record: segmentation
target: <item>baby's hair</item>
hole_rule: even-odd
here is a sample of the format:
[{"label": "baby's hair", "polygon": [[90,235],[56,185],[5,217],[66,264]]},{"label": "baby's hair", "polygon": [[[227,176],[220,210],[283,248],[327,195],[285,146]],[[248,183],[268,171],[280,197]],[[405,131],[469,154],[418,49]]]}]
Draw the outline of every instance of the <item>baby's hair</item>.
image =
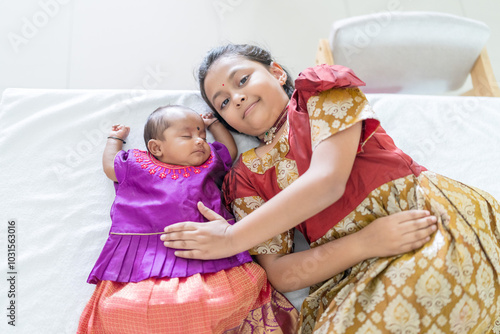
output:
[{"label": "baby's hair", "polygon": [[148,142],[152,139],[164,140],[163,132],[168,128],[171,124],[170,120],[168,116],[168,111],[173,109],[196,112],[192,109],[185,106],[177,105],[168,105],[160,107],[155,110],[149,115],[144,127],[144,139],[146,147],[148,147]]},{"label": "baby's hair", "polygon": [[[207,96],[204,85],[207,74],[214,62],[223,57],[236,56],[241,56],[252,61],[258,62],[268,67],[274,61],[269,51],[255,45],[243,44],[228,44],[226,45],[217,47],[209,51],[203,60],[198,71],[198,77],[200,92],[203,99],[211,108],[218,120],[231,130],[236,131],[229,125],[225,121],[217,112]],[[294,83],[288,71],[283,67],[282,67],[287,75],[287,79],[283,87],[283,88],[290,99],[294,89]]]}]

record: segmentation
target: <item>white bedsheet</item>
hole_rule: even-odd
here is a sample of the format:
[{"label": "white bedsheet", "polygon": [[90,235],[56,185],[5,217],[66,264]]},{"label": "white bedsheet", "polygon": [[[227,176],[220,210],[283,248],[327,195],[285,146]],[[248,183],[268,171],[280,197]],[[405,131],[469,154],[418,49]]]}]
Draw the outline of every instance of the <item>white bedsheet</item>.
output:
[{"label": "white bedsheet", "polygon": [[[0,286],[0,305],[3,310],[0,325],[0,333],[74,333],[81,313],[95,286],[86,283],[87,277],[105,241],[110,224],[109,211],[114,195],[113,186],[101,170],[101,155],[110,124],[124,123],[133,127],[125,148],[143,148],[142,128],[148,114],[159,106],[169,104],[185,104],[203,112],[209,110],[195,91],[56,90],[9,89],[4,92],[0,106],[0,248],[4,250],[0,265],[3,282]],[[381,118],[383,126],[401,148],[431,170],[481,188],[500,199],[500,179],[497,174],[500,163],[500,132],[500,98],[437,97],[400,95],[369,95],[369,99]],[[15,269],[8,269],[7,248],[8,221],[15,219],[16,245]],[[241,152],[257,144],[244,136],[237,135],[236,139]],[[5,316],[11,301],[15,302],[15,327],[8,324],[9,318]],[[16,276],[15,297],[9,297],[10,284],[4,284],[10,276]],[[302,295],[289,295],[298,306]]]}]

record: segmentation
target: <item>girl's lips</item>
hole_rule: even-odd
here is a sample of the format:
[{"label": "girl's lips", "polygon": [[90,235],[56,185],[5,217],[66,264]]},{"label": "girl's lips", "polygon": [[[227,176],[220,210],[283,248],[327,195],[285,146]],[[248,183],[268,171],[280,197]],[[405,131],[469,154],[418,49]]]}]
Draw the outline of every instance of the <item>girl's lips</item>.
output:
[{"label": "girl's lips", "polygon": [[243,119],[244,118],[252,111],[256,104],[257,103],[260,101],[258,99],[257,101],[249,105],[245,111],[243,115]]}]

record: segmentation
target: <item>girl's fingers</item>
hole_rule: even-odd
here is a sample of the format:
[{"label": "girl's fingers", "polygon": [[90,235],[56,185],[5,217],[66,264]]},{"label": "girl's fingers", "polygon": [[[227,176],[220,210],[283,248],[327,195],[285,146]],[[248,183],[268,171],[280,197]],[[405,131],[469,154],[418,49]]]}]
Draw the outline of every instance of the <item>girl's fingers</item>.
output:
[{"label": "girl's fingers", "polygon": [[403,234],[404,242],[404,248],[408,248],[407,251],[410,251],[421,247],[425,244],[431,240],[431,236],[437,229],[437,225],[433,223],[425,227],[412,231],[414,232]]},{"label": "girl's fingers", "polygon": [[180,249],[185,250],[192,250],[193,248],[193,241],[191,240],[175,240],[171,241],[164,241],[164,246],[170,248]]},{"label": "girl's fingers", "polygon": [[424,230],[430,227],[434,227],[436,226],[437,218],[434,216],[431,216],[427,217],[419,219],[413,223],[413,226],[414,230],[419,230],[424,229]]},{"label": "girl's fingers", "polygon": [[197,223],[189,222],[179,222],[181,223],[176,223],[165,227],[164,230],[165,233],[181,232],[188,231],[195,231],[196,229],[195,224]]},{"label": "girl's fingers", "polygon": [[402,223],[400,227],[404,231],[403,234],[408,233],[412,233],[419,230],[426,229],[429,227],[434,226],[436,225],[437,219],[435,216],[429,216],[417,219],[408,221]]},{"label": "girl's fingers", "polygon": [[419,229],[410,234],[409,233],[410,240],[421,240],[425,239],[429,237],[437,230],[437,226],[435,225],[430,225],[424,228],[420,229]]},{"label": "girl's fingers", "polygon": [[425,245],[431,239],[430,237],[426,237],[426,238],[414,241],[405,245],[405,252],[411,251],[419,248]]},{"label": "girl's fingers", "polygon": [[182,251],[175,251],[175,256],[183,258],[194,259],[192,258],[199,259],[204,259],[202,252],[195,250],[186,250]]},{"label": "girl's fingers", "polygon": [[187,240],[186,234],[183,232],[172,232],[170,233],[165,233],[160,236],[160,240],[165,241],[171,241],[169,242],[180,240]]},{"label": "girl's fingers", "polygon": [[160,240],[165,241],[192,241],[196,240],[199,235],[192,231],[174,231],[176,232],[164,233],[160,236]]},{"label": "girl's fingers", "polygon": [[415,220],[423,218],[430,216],[430,212],[427,210],[409,210],[407,211],[403,211],[396,213],[390,215],[391,219],[394,219],[400,221],[400,223],[405,223],[409,221]]},{"label": "girl's fingers", "polygon": [[197,204],[198,209],[202,215],[206,218],[211,221],[220,219],[224,220],[224,218],[212,210],[208,208],[200,201]]}]

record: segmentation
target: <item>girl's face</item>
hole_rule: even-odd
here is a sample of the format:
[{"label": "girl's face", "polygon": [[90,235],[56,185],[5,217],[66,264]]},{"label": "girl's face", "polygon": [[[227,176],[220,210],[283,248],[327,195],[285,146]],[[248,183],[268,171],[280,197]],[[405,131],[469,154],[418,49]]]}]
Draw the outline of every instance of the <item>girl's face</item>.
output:
[{"label": "girl's face", "polygon": [[210,156],[211,152],[210,147],[206,141],[206,134],[205,125],[201,117],[193,112],[181,112],[169,117],[171,125],[163,132],[163,136],[164,140],[155,139],[154,147],[149,149],[157,159],[168,164],[188,166],[198,166],[205,162]]},{"label": "girl's face", "polygon": [[263,134],[273,126],[282,111],[286,106],[289,99],[282,86],[286,81],[286,74],[278,64],[274,63],[270,66],[266,66],[258,62],[252,61],[240,56],[223,56],[212,64],[205,78],[205,90],[208,98],[216,110],[226,122],[239,132],[254,136],[259,136]]}]

